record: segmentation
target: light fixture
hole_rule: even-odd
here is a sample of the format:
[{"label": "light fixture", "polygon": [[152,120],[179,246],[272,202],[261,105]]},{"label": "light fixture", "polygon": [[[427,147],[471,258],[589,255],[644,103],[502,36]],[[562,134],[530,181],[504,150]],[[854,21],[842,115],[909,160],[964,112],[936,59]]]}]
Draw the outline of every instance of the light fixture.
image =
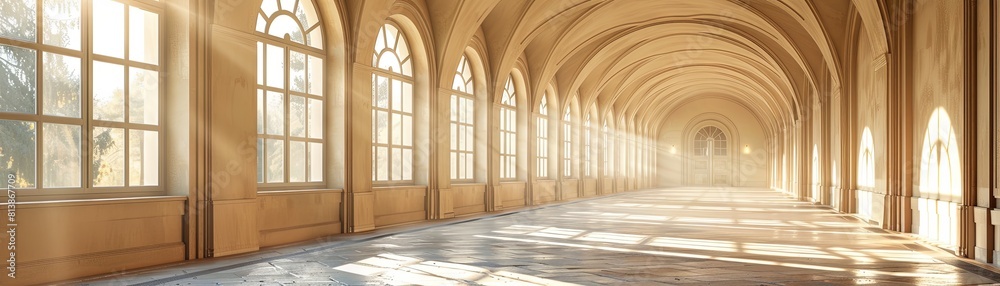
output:
[{"label": "light fixture", "polygon": [[744,146],[743,153],[745,154],[749,154],[750,152],[750,148],[748,144]]},{"label": "light fixture", "polygon": [[672,154],[676,154],[677,150],[675,146],[676,145],[671,145],[670,152]]}]

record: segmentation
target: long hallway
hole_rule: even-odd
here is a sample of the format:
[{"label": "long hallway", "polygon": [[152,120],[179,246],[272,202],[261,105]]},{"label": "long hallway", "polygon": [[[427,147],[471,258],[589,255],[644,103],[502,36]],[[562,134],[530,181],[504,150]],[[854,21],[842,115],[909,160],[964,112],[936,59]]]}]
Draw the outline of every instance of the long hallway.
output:
[{"label": "long hallway", "polygon": [[416,284],[431,285],[465,284],[478,285],[596,285],[665,285],[688,284],[734,285],[961,285],[995,283],[1000,275],[930,247],[907,234],[889,233],[860,222],[851,215],[839,214],[827,208],[791,199],[780,193],[761,189],[705,189],[684,188],[640,191],[479,217],[390,228],[370,233],[268,249],[234,257],[192,261],[168,267],[80,282],[97,285],[113,284],[220,285],[255,284],[268,285],[311,283],[326,285]]}]

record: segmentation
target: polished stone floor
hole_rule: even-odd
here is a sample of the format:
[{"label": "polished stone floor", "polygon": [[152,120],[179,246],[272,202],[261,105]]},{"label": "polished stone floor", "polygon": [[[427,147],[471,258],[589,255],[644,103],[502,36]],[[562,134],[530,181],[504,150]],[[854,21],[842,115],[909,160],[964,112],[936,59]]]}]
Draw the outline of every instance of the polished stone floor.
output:
[{"label": "polished stone floor", "polygon": [[502,214],[400,227],[366,234],[346,235],[234,257],[190,262],[163,268],[74,282],[93,285],[122,284],[169,285],[280,285],[284,284],[351,285],[417,284],[424,285],[859,285],[962,285],[995,283],[1000,274],[954,257],[903,234],[888,233],[828,209],[791,199],[773,191],[748,189],[667,189],[638,191],[594,199],[587,199]]}]

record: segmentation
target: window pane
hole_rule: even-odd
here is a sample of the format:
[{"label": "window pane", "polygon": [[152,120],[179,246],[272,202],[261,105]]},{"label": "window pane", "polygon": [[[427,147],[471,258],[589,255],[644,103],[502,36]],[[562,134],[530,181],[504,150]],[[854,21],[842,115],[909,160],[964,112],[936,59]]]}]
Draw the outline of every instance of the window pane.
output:
[{"label": "window pane", "polygon": [[306,55],[295,51],[289,51],[289,89],[298,92],[306,92]]},{"label": "window pane", "polygon": [[80,118],[80,107],[81,77],[80,70],[81,62],[79,58],[49,53],[44,53],[43,57],[44,67],[43,71],[44,75],[43,81],[45,86],[43,94],[43,114],[48,115]]},{"label": "window pane", "polygon": [[289,141],[289,182],[306,182],[306,143],[298,141]]},{"label": "window pane", "polygon": [[0,8],[0,23],[5,23],[0,26],[0,37],[30,42],[35,42],[36,36],[36,0],[13,0],[11,1],[4,1]]},{"label": "window pane", "polygon": [[319,182],[323,181],[323,166],[324,162],[323,157],[323,143],[315,143],[309,142],[309,182]]},{"label": "window pane", "polygon": [[473,177],[473,169],[474,171],[473,164],[473,158],[472,154],[465,154],[465,179],[472,179]]},{"label": "window pane", "polygon": [[91,170],[91,176],[94,187],[124,186],[125,166],[125,133],[123,128],[117,128],[95,127],[93,130],[93,159]]},{"label": "window pane", "polygon": [[50,124],[45,122],[42,129],[44,139],[42,152],[43,170],[43,187],[48,188],[75,187],[81,187],[82,162],[81,147],[81,127],[76,125]]},{"label": "window pane", "polygon": [[381,144],[389,144],[389,135],[388,124],[389,116],[387,112],[383,111],[376,111],[376,122],[374,123],[377,128],[377,134],[375,142]]},{"label": "window pane", "polygon": [[129,77],[129,107],[130,111],[129,116],[129,122],[136,123],[158,125],[159,87],[158,72],[134,67],[129,67],[130,72]]},{"label": "window pane", "polygon": [[390,137],[391,141],[393,145],[400,145],[402,142],[402,130],[401,126],[402,122],[402,115],[398,114],[391,114],[391,131],[392,133]]},{"label": "window pane", "polygon": [[125,18],[125,6],[121,3],[109,0],[94,0],[93,5],[93,32],[93,49],[94,53],[113,57],[124,58]]},{"label": "window pane", "polygon": [[[320,58],[309,56],[308,59],[309,60],[308,65],[307,75],[308,79],[308,93],[310,94],[323,96],[323,66],[323,60]],[[321,30],[318,27],[315,31]]]},{"label": "window pane", "polygon": [[308,130],[309,138],[319,139],[323,139],[323,101],[315,99],[309,99],[308,122]]},{"label": "window pane", "polygon": [[159,161],[158,134],[156,131],[134,130],[129,130],[129,186],[156,186],[158,183]]},{"label": "window pane", "polygon": [[402,176],[401,177],[402,168],[401,170],[402,157],[402,153],[400,148],[391,148],[391,160],[390,164],[391,172],[391,180],[401,180]]},{"label": "window pane", "polygon": [[31,188],[35,187],[36,154],[36,134],[34,122],[7,120],[0,120],[0,163],[0,170],[7,180],[7,175],[14,174],[15,178],[14,188]]},{"label": "window pane", "polygon": [[[34,50],[4,45],[0,45],[0,62],[4,63],[0,72],[0,93],[0,112],[35,113],[36,109],[36,53]],[[0,15],[1,18],[6,15]]]},{"label": "window pane", "polygon": [[377,155],[376,166],[378,167],[377,171],[377,175],[376,179],[382,181],[388,180],[388,163],[389,161],[388,148],[384,147],[377,147]]},{"label": "window pane", "polygon": [[159,15],[134,7],[130,7],[129,16],[129,58],[132,60],[152,64],[158,64],[159,50],[158,46],[159,40]]},{"label": "window pane", "polygon": [[374,85],[373,106],[387,109],[389,104],[388,100],[389,94],[389,79],[381,76],[377,76]]},{"label": "window pane", "polygon": [[284,135],[284,97],[281,93],[269,91],[267,94],[267,104],[265,108],[267,115],[267,134],[276,135]]},{"label": "window pane", "polygon": [[306,98],[299,96],[291,95],[289,105],[289,135],[302,138],[306,137]]},{"label": "window pane", "polygon": [[403,82],[401,86],[402,90],[402,107],[401,111],[408,113],[413,113],[412,103],[413,105],[412,84],[405,82]]},{"label": "window pane", "polygon": [[402,168],[402,180],[412,180],[413,155],[411,149],[402,149],[402,160],[401,164]]},{"label": "window pane", "polygon": [[257,121],[257,134],[264,134],[264,109],[265,103],[263,90],[257,88],[257,109],[256,113],[257,113],[256,117]]},{"label": "window pane", "polygon": [[402,111],[401,101],[402,93],[402,86],[400,80],[392,80],[391,97],[391,104],[392,110],[397,111]]},{"label": "window pane", "polygon": [[267,165],[267,183],[279,183],[284,182],[284,140],[267,139],[266,149]]},{"label": "window pane", "polygon": [[412,116],[404,115],[402,118],[402,125],[401,129],[403,134],[402,135],[402,146],[413,146],[413,133],[412,120]]},{"label": "window pane", "polygon": [[463,149],[465,151],[473,151],[474,135],[474,133],[473,135],[474,130],[472,126],[467,126],[465,130],[465,135],[464,139],[465,141],[465,145]]},{"label": "window pane", "polygon": [[116,121],[120,122],[124,121],[124,67],[120,65],[95,61],[93,65],[94,74],[102,76],[92,78],[93,85],[94,119],[99,120]]},{"label": "window pane", "polygon": [[268,86],[279,88],[284,88],[284,84],[285,80],[284,75],[285,70],[284,61],[284,49],[280,47],[269,45],[267,45],[266,64],[265,68],[266,70],[266,81]]},{"label": "window pane", "polygon": [[43,44],[50,45],[78,50],[80,49],[80,17],[81,13],[80,8],[80,0],[44,0],[42,13],[43,19]]}]

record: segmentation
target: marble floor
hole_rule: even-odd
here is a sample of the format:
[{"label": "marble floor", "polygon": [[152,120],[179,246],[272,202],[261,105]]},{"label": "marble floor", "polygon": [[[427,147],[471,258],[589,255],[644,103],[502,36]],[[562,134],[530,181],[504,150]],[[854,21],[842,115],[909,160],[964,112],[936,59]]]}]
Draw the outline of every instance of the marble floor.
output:
[{"label": "marble floor", "polygon": [[699,189],[685,188],[638,191],[490,215],[392,228],[365,234],[345,235],[232,257],[189,262],[160,268],[73,282],[71,284],[112,285],[268,285],[298,284],[329,285],[700,285],[959,285],[994,284],[1000,277],[996,269],[983,268],[974,263],[957,258],[905,234],[889,233],[823,207],[797,201],[770,190],[740,189]]}]

